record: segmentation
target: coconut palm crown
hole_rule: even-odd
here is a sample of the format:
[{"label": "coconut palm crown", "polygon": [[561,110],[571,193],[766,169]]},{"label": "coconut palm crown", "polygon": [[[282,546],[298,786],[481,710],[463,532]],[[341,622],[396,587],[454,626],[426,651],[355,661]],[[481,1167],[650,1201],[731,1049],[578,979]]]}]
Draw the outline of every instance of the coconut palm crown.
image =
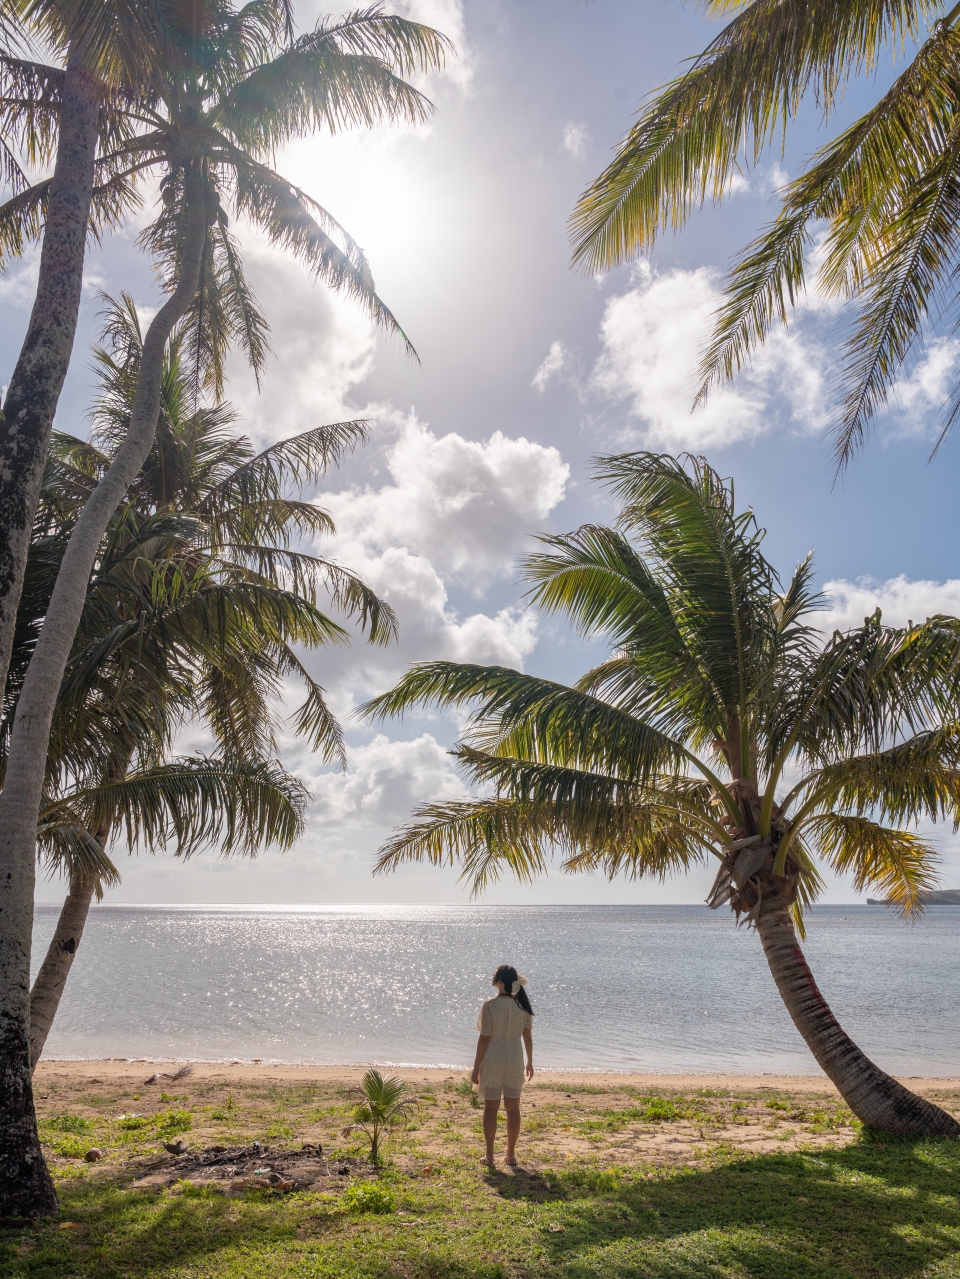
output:
[{"label": "coconut palm crown", "polygon": [[[757,163],[768,145],[783,141],[788,123],[806,106],[830,123],[851,80],[908,58],[900,73],[871,109],[821,148],[798,177],[780,190],[780,213],[734,261],[712,339],[702,361],[702,397],[714,381],[733,376],[775,324],[786,321],[812,275],[820,292],[851,301],[852,327],[845,349],[841,399],[835,434],[835,463],[842,468],[862,443],[873,417],[885,403],[903,362],[915,358],[940,324],[952,329],[957,309],[958,242],[955,231],[960,207],[960,4],[892,3],[803,4],[793,0],[756,0],[745,5],[719,0],[706,6],[712,14],[736,14],[682,74],[650,95],[605,171],[583,192],[571,220],[575,262],[597,272],[650,249],[659,233],[680,227],[708,199],[719,203],[740,171]],[[960,413],[960,381],[949,392],[944,432]]]},{"label": "coconut palm crown", "polygon": [[[155,0],[149,17],[163,43],[165,58],[145,58],[139,94],[115,97],[105,118],[92,205],[93,229],[118,225],[142,200],[147,178],[161,182],[160,210],[141,238],[159,258],[169,290],[173,288],[186,223],[185,188],[199,185],[206,204],[208,231],[190,334],[199,361],[221,389],[222,361],[230,342],[238,339],[257,372],[266,354],[266,322],[245,279],[239,245],[228,229],[228,208],[264,232],[271,243],[291,252],[328,285],[355,298],[381,327],[410,343],[378,295],[364,252],[324,207],[271,167],[278,148],[321,127],[333,132],[385,122],[422,123],[433,109],[429,100],[403,77],[441,67],[450,44],[432,28],[384,12],[379,4],[319,23],[313,31],[295,36],[286,5],[257,0],[237,8],[225,0],[186,5],[176,0]],[[36,161],[51,154],[63,75],[56,68],[5,58],[0,66],[0,123],[9,116],[11,137]],[[42,232],[50,178],[27,184],[21,172],[10,170],[19,189],[0,209],[0,261],[19,252]]]},{"label": "coconut palm crown", "polygon": [[[172,724],[159,735],[166,742],[184,715],[205,718],[223,752],[248,759],[275,757],[283,680],[293,679],[306,687],[306,698],[292,714],[293,726],[326,761],[343,763],[342,733],[319,683],[304,666],[302,650],[349,642],[348,632],[321,606],[327,602],[358,623],[375,644],[389,644],[397,634],[394,613],[354,572],[334,561],[301,549],[295,542],[335,531],[330,515],[317,503],[302,500],[296,491],[315,483],[366,437],[367,423],[355,421],[318,426],[257,452],[235,427],[235,414],[228,404],[194,400],[192,361],[185,359],[182,329],[167,344],[161,407],[153,448],[103,540],[59,698],[47,770],[56,762],[70,777],[107,758],[116,740],[122,753],[140,715],[149,726],[165,706]],[[143,335],[132,297],[105,298],[104,345],[94,351],[101,389],[94,403],[92,440],[55,434],[41,498],[0,735],[0,758],[7,748],[18,697],[69,531],[124,437],[137,382]],[[131,700],[122,693],[131,680],[141,692]]]},{"label": "coconut palm crown", "polygon": [[718,867],[709,905],[729,903],[739,920],[756,926],[781,995],[814,1055],[864,1123],[895,1132],[960,1132],[954,1120],[906,1090],[866,1059],[836,1023],[802,957],[795,929],[822,888],[821,867],[852,875],[856,888],[875,884],[907,914],[921,910],[921,891],[933,883],[936,850],[912,828],[919,818],[956,821],[960,812],[960,726],[953,720],[960,622],[948,617],[901,629],[883,625],[879,613],[825,643],[815,625],[818,605],[809,556],[784,588],[765,556],[752,511],[737,512],[732,489],[703,460],[640,453],[600,459],[598,473],[623,505],[618,528],[586,526],[571,534],[542,538],[545,548],[524,567],[534,604],[566,615],[583,635],[609,639],[613,654],[571,687],[501,667],[434,662],[416,665],[394,689],[366,704],[365,714],[379,719],[425,705],[475,708],[455,754],[468,777],[487,791],[476,800],[428,806],[386,844],[378,864],[382,872],[409,861],[457,865],[477,892],[506,870],[530,881],[559,849],[565,870],[660,878],[715,858]]}]

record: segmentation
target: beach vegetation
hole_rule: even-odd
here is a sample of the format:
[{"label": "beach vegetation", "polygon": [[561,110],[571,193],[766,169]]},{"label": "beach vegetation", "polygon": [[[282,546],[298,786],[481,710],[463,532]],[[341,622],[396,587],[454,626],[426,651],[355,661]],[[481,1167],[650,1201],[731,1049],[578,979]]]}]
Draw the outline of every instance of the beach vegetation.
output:
[{"label": "beach vegetation", "polygon": [[363,1076],[359,1087],[349,1090],[345,1095],[357,1098],[352,1108],[352,1123],[342,1131],[345,1137],[360,1131],[368,1142],[370,1163],[377,1164],[381,1161],[383,1146],[397,1127],[407,1125],[417,1104],[404,1081],[394,1076],[384,1076],[379,1070],[369,1069]]},{"label": "beach vegetation", "polygon": [[631,1118],[635,1117],[646,1122],[670,1122],[685,1116],[685,1112],[679,1108],[674,1100],[660,1097],[640,1098],[640,1105],[632,1107],[628,1113]]},{"label": "beach vegetation", "polygon": [[390,1190],[383,1186],[363,1182],[351,1185],[341,1198],[342,1207],[349,1212],[379,1214],[396,1212],[396,1197]]},{"label": "beach vegetation", "polygon": [[[870,108],[819,148],[798,176],[779,187],[777,216],[735,259],[701,368],[700,401],[713,384],[736,375],[776,325],[786,323],[808,287],[847,304],[851,328],[842,349],[842,395],[833,437],[836,468],[842,469],[861,445],[903,367],[953,327],[958,306],[956,225],[960,162],[955,142],[960,116],[956,69],[960,55],[960,9],[950,4],[804,6],[754,2],[717,11],[733,16],[702,53],[688,62],[681,73],[649,96],[605,171],[583,192],[570,222],[576,262],[601,273],[650,249],[660,233],[677,230],[707,199],[719,204],[770,146],[785,146],[789,124],[802,110],[818,113],[824,128],[836,120],[853,81],[877,76],[884,61],[903,67]],[[953,384],[946,398],[943,434],[954,425],[960,408],[960,386]]]},{"label": "beach vegetation", "polygon": [[144,1129],[151,1125],[152,1121],[151,1117],[143,1115],[136,1115],[132,1116],[125,1116],[117,1121],[117,1126],[121,1131],[128,1132],[136,1132]]},{"label": "beach vegetation", "polygon": [[503,667],[439,661],[416,664],[393,689],[367,703],[365,714],[374,721],[431,706],[472,710],[455,754],[466,777],[485,791],[479,799],[428,805],[383,847],[377,870],[386,873],[408,862],[455,866],[476,894],[506,873],[531,883],[558,854],[565,872],[662,879],[712,860],[717,873],[707,905],[729,907],[737,923],[755,929],[783,1003],[815,1058],[862,1124],[899,1135],[960,1136],[958,1121],[875,1066],[842,1029],[819,990],[801,949],[805,911],[824,889],[823,871],[850,876],[859,892],[874,884],[904,915],[916,918],[936,877],[937,851],[917,822],[960,822],[960,620],[943,615],[903,627],[884,626],[879,610],[859,627],[824,637],[816,626],[820,603],[809,555],[785,584],[762,553],[763,534],[750,509],[737,510],[732,486],[702,459],[640,452],[599,459],[597,473],[622,510],[616,528],[587,525],[572,534],[542,537],[543,548],[524,565],[531,605],[567,618],[584,638],[608,642],[611,654],[571,686]]},{"label": "beach vegetation", "polygon": [[158,1136],[167,1137],[189,1131],[193,1125],[193,1117],[191,1112],[186,1110],[171,1110],[159,1113],[153,1117]]},{"label": "beach vegetation", "polygon": [[56,1131],[75,1134],[81,1134],[87,1132],[91,1126],[91,1121],[75,1114],[62,1114],[50,1117],[45,1120],[45,1127],[52,1131]]},{"label": "beach vegetation", "polygon": [[[709,1111],[715,1121],[702,1139],[692,1118],[661,1125],[631,1122],[618,1129],[564,1132],[570,1108],[562,1082],[537,1090],[537,1131],[523,1127],[520,1168],[487,1170],[477,1157],[473,1113],[466,1098],[451,1093],[451,1107],[429,1108],[416,1135],[397,1127],[386,1158],[377,1169],[350,1159],[350,1177],[339,1176],[346,1151],[337,1147],[336,1114],[315,1122],[318,1099],[264,1104],[262,1085],[253,1080],[233,1080],[238,1147],[264,1142],[263,1165],[322,1140],[327,1162],[302,1152],[322,1172],[319,1182],[282,1194],[257,1185],[228,1191],[231,1179],[201,1179],[147,1137],[139,1148],[111,1140],[120,1089],[104,1095],[98,1110],[78,1101],[79,1116],[93,1125],[105,1158],[94,1166],[47,1148],[63,1206],[59,1219],[0,1230],[0,1274],[35,1279],[108,1279],[119,1274],[145,1279],[201,1274],[207,1279],[368,1279],[395,1275],[408,1279],[513,1279],[532,1274],[545,1279],[622,1279],[736,1275],[749,1279],[912,1279],[960,1274],[960,1208],[952,1189],[960,1173],[960,1144],[954,1140],[883,1140],[852,1129],[816,1135],[807,1121],[797,1121],[792,1134],[764,1130],[768,1099],[809,1114],[838,1104],[828,1086],[729,1088],[723,1098],[701,1097],[697,1088],[657,1090],[679,1110]],[[625,1081],[595,1101],[585,1096],[580,1119],[590,1122],[637,1106],[636,1091]],[[288,1112],[299,1130],[297,1139],[268,1145],[263,1129]],[[194,1107],[193,1151],[224,1140]],[[960,1104],[956,1088],[926,1089],[953,1110]],[[318,1084],[317,1093],[329,1111],[337,1101],[334,1084]],[[728,1123],[734,1102],[754,1121],[748,1126]],[[72,1108],[50,1098],[51,1118]]]},{"label": "beach vegetation", "polygon": [[57,1154],[68,1159],[83,1159],[90,1146],[89,1141],[85,1141],[71,1134],[54,1137],[51,1143]]}]

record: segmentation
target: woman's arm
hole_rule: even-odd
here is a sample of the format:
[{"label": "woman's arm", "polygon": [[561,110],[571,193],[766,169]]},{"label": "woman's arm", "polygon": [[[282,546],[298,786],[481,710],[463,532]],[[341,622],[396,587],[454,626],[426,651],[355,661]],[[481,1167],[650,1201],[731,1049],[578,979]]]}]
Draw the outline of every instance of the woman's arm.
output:
[{"label": "woman's arm", "polygon": [[489,1035],[479,1035],[476,1055],[471,1080],[472,1084],[479,1084],[479,1078],[480,1066],[484,1057],[491,1038]]},{"label": "woman's arm", "polygon": [[533,1056],[532,1032],[529,1028],[523,1031],[522,1039],[526,1050],[527,1060],[525,1071],[525,1076],[528,1081],[534,1077]]}]

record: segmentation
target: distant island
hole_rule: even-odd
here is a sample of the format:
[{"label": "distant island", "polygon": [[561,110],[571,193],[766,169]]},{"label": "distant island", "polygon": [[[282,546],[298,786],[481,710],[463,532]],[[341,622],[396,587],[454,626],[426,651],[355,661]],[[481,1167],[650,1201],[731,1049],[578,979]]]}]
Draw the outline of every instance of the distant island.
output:
[{"label": "distant island", "polygon": [[[920,892],[920,898],[925,905],[960,905],[960,888],[956,889],[932,890]],[[893,904],[884,899],[875,899],[867,897],[867,904],[873,906],[880,906]]]}]

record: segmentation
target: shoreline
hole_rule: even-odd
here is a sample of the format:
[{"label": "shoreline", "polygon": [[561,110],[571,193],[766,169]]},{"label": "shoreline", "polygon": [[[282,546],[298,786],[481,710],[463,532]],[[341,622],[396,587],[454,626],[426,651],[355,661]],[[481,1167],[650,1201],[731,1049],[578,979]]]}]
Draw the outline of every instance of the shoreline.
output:
[{"label": "shoreline", "polygon": [[[276,1079],[288,1081],[309,1079],[325,1083],[357,1083],[363,1072],[371,1067],[412,1075],[425,1082],[442,1082],[469,1072],[469,1066],[445,1066],[378,1062],[330,1064],[260,1060],[199,1060],[145,1057],[141,1058],[40,1059],[34,1083],[125,1082],[132,1079],[142,1083],[143,1076],[163,1070],[170,1074],[188,1064],[193,1067],[189,1076],[192,1082],[216,1079],[230,1081]],[[835,1087],[822,1072],[797,1075],[751,1071],[631,1071],[538,1069],[532,1083],[548,1085],[685,1089],[693,1084],[702,1088],[754,1088],[785,1089],[796,1092],[836,1092]],[[960,1086],[960,1076],[895,1076],[910,1088]]]}]

